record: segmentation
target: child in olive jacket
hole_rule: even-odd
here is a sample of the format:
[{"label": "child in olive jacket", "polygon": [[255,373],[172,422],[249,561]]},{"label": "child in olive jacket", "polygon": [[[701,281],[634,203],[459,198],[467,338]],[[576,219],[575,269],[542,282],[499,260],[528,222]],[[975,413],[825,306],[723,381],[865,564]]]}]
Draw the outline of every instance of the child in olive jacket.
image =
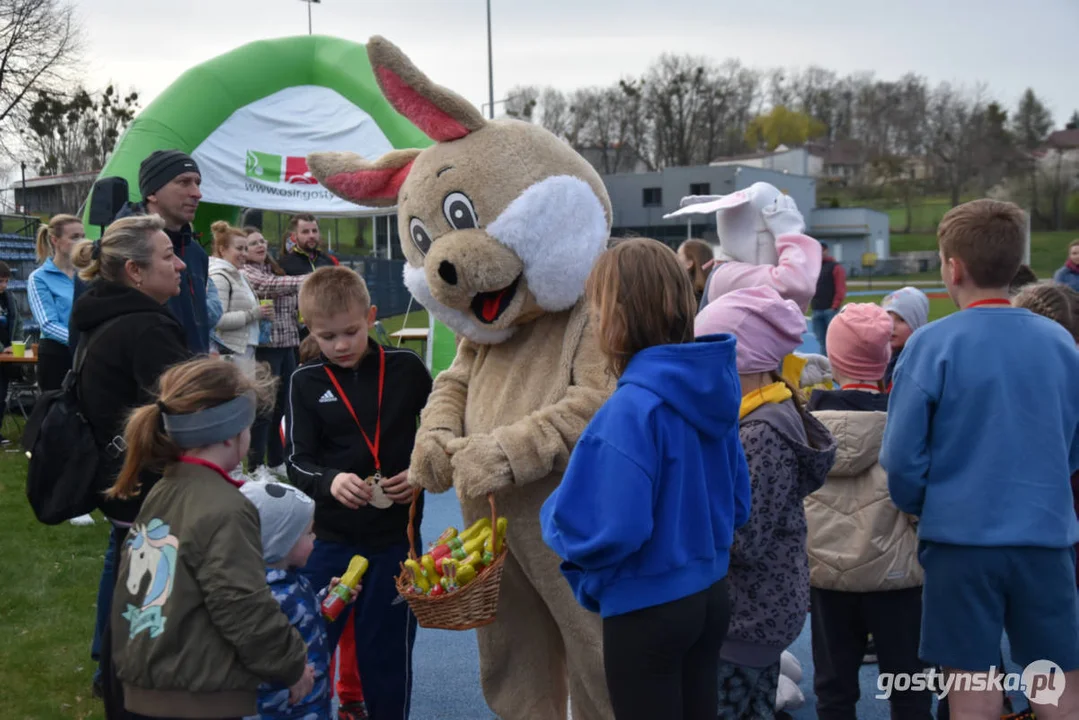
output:
[{"label": "child in olive jacket", "polygon": [[235,364],[204,358],[173,367],[162,375],[159,401],[135,410],[124,431],[128,450],[124,468],[110,493],[120,497],[138,493],[139,470],[146,465],[165,466],[164,476],[149,492],[123,546],[111,616],[112,659],[123,686],[125,708],[136,717],[232,718],[255,713],[257,688],[262,681],[285,683],[294,702],[310,692],[315,674],[306,663],[306,645],[274,599],[265,579],[258,512],[229,474],[245,457],[258,402],[253,384]]}]

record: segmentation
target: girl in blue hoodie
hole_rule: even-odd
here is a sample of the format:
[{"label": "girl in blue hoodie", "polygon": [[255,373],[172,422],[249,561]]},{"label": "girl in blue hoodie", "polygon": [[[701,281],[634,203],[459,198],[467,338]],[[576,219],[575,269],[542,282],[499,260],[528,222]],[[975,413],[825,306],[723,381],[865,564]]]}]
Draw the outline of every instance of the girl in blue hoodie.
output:
[{"label": "girl in blue hoodie", "polygon": [[733,531],[747,520],[750,506],[748,470],[738,437],[739,388],[733,339],[727,334],[694,339],[695,296],[689,277],[671,249],[649,238],[620,242],[599,257],[585,288],[610,372],[619,378],[615,392],[587,426],[574,449],[562,482],[545,503],[540,514],[544,541],[563,559],[562,570],[581,605],[603,616],[604,663],[608,687],[616,720],[667,718],[715,719],[718,655],[730,620],[726,576]]}]

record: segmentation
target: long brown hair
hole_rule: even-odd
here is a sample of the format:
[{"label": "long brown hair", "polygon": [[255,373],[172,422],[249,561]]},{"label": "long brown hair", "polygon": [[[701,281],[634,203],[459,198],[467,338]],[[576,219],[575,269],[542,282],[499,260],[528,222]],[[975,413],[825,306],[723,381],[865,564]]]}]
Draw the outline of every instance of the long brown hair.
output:
[{"label": "long brown hair", "polygon": [[694,342],[694,320],[697,304],[689,278],[674,251],[656,240],[644,238],[635,238],[619,241],[599,257],[586,282],[586,295],[598,324],[600,349],[607,358],[608,371],[616,377],[621,375],[634,355],[641,350],[655,345]]},{"label": "long brown hair", "polygon": [[136,408],[128,418],[124,432],[124,439],[127,449],[124,465],[115,483],[106,493],[108,497],[125,499],[137,496],[140,491],[139,475],[145,469],[161,470],[180,459],[181,450],[164,431],[162,405],[169,413],[188,414],[218,406],[252,390],[258,394],[260,409],[272,407],[277,380],[267,370],[265,364],[260,364],[254,378],[250,377],[236,364],[217,358],[204,357],[185,362],[166,370],[160,378],[160,394],[156,402]]},{"label": "long brown hair", "polygon": [[690,262],[688,272],[696,295],[699,299],[703,294],[708,274],[702,267],[708,262],[714,259],[712,248],[705,242],[695,239],[688,239],[679,247],[679,251],[684,254]]},{"label": "long brown hair", "polygon": [[245,226],[242,231],[248,238],[255,233],[262,235],[263,239],[267,246],[266,262],[270,267],[273,274],[280,276],[286,275],[285,271],[280,266],[269,253],[269,244],[263,233],[259,228],[252,226]]}]

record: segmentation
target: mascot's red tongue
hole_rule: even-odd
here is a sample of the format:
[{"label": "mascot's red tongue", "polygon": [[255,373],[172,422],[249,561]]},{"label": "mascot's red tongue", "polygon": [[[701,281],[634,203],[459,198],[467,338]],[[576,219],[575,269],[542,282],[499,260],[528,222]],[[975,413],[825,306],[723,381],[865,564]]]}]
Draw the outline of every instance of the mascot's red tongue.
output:
[{"label": "mascot's red tongue", "polygon": [[482,317],[487,322],[493,322],[497,317],[501,300],[507,290],[503,289],[484,298],[482,302]]}]

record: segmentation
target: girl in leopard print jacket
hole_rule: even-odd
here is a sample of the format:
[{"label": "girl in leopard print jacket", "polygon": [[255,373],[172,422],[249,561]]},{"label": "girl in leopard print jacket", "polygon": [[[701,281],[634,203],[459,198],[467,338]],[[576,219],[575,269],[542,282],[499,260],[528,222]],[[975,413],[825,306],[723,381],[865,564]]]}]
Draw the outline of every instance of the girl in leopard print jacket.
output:
[{"label": "girl in leopard print jacket", "polygon": [[695,331],[698,336],[728,331],[736,337],[737,366],[743,395],[740,417],[740,434],[750,474],[752,501],[749,521],[735,532],[728,573],[732,619],[721,651],[719,709],[719,720],[773,719],[782,652],[798,636],[804,626],[809,604],[809,577],[806,522],[803,500],[823,484],[835,458],[836,442],[824,426],[805,410],[800,396],[778,375],[783,359],[799,346],[807,325],[797,303],[783,299],[772,287],[754,287],[728,293],[705,307],[697,317]]}]

